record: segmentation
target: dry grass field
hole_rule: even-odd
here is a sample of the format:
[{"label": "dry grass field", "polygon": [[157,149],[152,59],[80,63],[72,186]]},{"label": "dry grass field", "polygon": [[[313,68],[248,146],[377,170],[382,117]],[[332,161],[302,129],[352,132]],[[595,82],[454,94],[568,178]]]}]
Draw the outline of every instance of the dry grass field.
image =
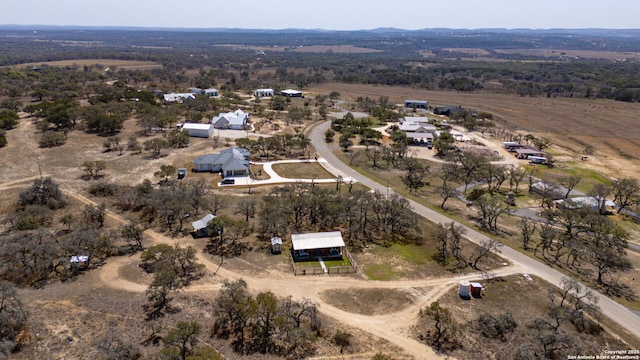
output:
[{"label": "dry grass field", "polygon": [[595,59],[619,60],[623,59],[630,60],[637,60],[640,56],[640,52],[618,52],[606,51],[584,50],[562,49],[496,49],[496,53],[513,54],[519,54],[531,56],[541,56],[553,58],[556,58],[561,56],[573,58],[573,57]]},{"label": "dry grass field", "polygon": [[111,59],[77,59],[73,60],[65,60],[45,62],[37,62],[15,65],[13,66],[22,68],[24,67],[45,66],[43,65],[60,67],[77,66],[82,66],[101,65],[105,67],[115,67],[128,70],[150,70],[158,68],[162,68],[162,65],[152,61],[119,60]]},{"label": "dry grass field", "polygon": [[349,45],[318,45],[299,47],[282,47],[276,46],[272,47],[264,46],[255,46],[236,44],[225,44],[216,46],[223,47],[229,47],[240,50],[246,50],[280,52],[288,51],[291,52],[316,53],[323,53],[327,52],[357,54],[383,52],[379,50]]},{"label": "dry grass field", "polygon": [[640,104],[606,100],[532,97],[489,93],[467,93],[448,91],[432,91],[399,87],[329,83],[310,88],[309,92],[327,94],[332,91],[338,91],[345,100],[349,101],[361,96],[376,99],[381,96],[386,96],[396,103],[402,103],[406,98],[428,99],[430,106],[455,105],[491,112],[498,119],[500,126],[505,126],[522,133],[531,133],[537,136],[547,137],[569,157],[564,160],[580,160],[585,147],[592,146],[596,151],[585,165],[615,178],[626,177],[637,177],[640,167]]}]

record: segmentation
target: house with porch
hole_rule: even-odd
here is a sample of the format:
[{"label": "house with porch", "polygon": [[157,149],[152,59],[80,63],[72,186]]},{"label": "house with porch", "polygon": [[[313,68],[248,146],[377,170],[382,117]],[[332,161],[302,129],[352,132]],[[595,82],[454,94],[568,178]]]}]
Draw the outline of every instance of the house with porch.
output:
[{"label": "house with porch", "polygon": [[250,173],[249,151],[247,149],[239,148],[230,148],[222,151],[220,153],[203,155],[197,158],[193,161],[194,167],[194,171],[201,172],[220,172],[223,177],[248,176]]},{"label": "house with porch", "polygon": [[294,261],[314,261],[321,257],[323,260],[342,259],[342,252],[345,245],[340,231],[334,231],[332,232],[321,232],[315,233],[291,234],[292,243],[291,252]]}]

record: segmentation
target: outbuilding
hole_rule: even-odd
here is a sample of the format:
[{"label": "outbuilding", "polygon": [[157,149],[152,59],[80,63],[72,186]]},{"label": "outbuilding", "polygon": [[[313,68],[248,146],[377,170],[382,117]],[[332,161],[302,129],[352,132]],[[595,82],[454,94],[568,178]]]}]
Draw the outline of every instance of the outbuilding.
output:
[{"label": "outbuilding", "polygon": [[326,259],[342,259],[342,250],[345,245],[340,231],[335,231],[331,232],[323,232],[313,233],[295,234],[291,234],[292,246],[291,250],[294,261],[313,261],[319,258]]},{"label": "outbuilding", "polygon": [[281,96],[292,97],[303,97],[302,94],[302,92],[297,90],[296,90],[289,89],[280,91]]},{"label": "outbuilding", "polygon": [[281,252],[282,244],[283,242],[281,238],[279,237],[275,237],[271,238],[271,253],[274,254],[280,254]]},{"label": "outbuilding", "polygon": [[257,98],[269,97],[273,97],[274,95],[274,90],[270,88],[267,88],[263,89],[258,89],[254,91],[254,96]]},{"label": "outbuilding", "polygon": [[209,88],[204,90],[204,94],[209,97],[215,97],[219,96],[219,92],[218,89],[213,88]]},{"label": "outbuilding", "polygon": [[196,237],[204,237],[209,235],[209,232],[207,227],[209,222],[215,218],[216,216],[212,214],[208,214],[199,220],[195,221],[191,223],[194,230],[195,236]]},{"label": "outbuilding", "polygon": [[406,109],[423,110],[427,110],[428,108],[428,101],[424,100],[405,100],[404,103],[404,108]]},{"label": "outbuilding", "polygon": [[189,132],[189,136],[194,137],[209,138],[213,133],[213,125],[209,123],[208,124],[196,123],[184,123],[181,130]]}]

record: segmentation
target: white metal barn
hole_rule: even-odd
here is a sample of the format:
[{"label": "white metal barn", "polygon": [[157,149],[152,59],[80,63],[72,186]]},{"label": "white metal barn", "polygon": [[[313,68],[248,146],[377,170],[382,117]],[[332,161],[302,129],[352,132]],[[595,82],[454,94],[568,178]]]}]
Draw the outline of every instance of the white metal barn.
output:
[{"label": "white metal barn", "polygon": [[213,125],[209,123],[204,124],[198,123],[185,123],[182,127],[183,131],[188,131],[190,137],[194,137],[209,138],[213,133]]}]

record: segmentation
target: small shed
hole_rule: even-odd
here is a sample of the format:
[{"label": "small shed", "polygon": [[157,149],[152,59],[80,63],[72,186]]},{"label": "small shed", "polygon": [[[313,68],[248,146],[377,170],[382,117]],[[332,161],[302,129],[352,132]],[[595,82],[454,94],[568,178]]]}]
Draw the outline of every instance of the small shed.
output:
[{"label": "small shed", "polygon": [[208,214],[199,220],[192,222],[192,226],[194,229],[195,237],[204,237],[209,235],[208,229],[207,227],[209,222],[215,218],[216,216],[212,214]]},{"label": "small shed", "polygon": [[470,293],[474,298],[478,298],[482,297],[482,291],[486,290],[485,289],[480,283],[475,282],[471,282],[469,283],[470,287]]},{"label": "small shed", "polygon": [[458,289],[459,295],[461,298],[468,299],[470,298],[470,283],[467,281],[465,281],[464,280],[459,282]]},{"label": "small shed", "polygon": [[272,238],[271,239],[271,253],[274,254],[279,254],[281,253],[282,243],[282,239],[279,237],[274,237]]}]

